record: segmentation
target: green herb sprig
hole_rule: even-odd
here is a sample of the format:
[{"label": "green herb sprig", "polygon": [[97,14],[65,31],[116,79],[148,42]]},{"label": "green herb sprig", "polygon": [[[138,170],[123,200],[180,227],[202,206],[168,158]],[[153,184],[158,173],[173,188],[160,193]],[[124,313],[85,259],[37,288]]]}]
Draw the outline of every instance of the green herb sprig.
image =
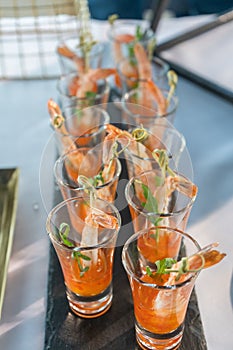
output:
[{"label": "green herb sprig", "polygon": [[[146,202],[142,202],[141,204],[145,210],[146,209],[148,212],[153,213],[158,213],[158,202],[156,198],[153,195],[149,187],[142,182],[138,180],[135,180],[136,182],[141,184],[143,192],[143,194],[146,200]],[[150,216],[149,219],[152,223],[154,226],[158,226],[159,224],[163,219],[162,217],[154,218]],[[158,243],[159,239],[159,232],[158,228],[156,228],[156,232],[157,233],[149,235],[157,241]]]},{"label": "green herb sprig", "polygon": [[[59,229],[59,235],[64,245],[69,248],[74,248],[75,246],[68,238],[68,237],[70,230],[70,226],[66,223],[61,223]],[[80,277],[82,277],[86,271],[87,272],[89,269],[89,267],[87,265],[84,269],[81,262],[81,259],[88,261],[89,261],[92,259],[86,255],[83,254],[79,251],[73,251],[72,254],[72,258],[76,260],[80,271]]]},{"label": "green herb sprig", "polygon": [[70,226],[66,223],[61,223],[59,229],[59,235],[61,239],[63,244],[68,247],[71,248],[75,247],[75,246],[68,238],[68,237],[70,230]]},{"label": "green herb sprig", "polygon": [[179,281],[181,275],[188,273],[197,272],[204,268],[205,260],[204,258],[201,254],[202,263],[199,269],[189,269],[189,259],[188,257],[184,257],[179,261],[178,268],[173,268],[174,264],[177,264],[178,261],[172,258],[166,258],[159,260],[156,261],[155,264],[157,268],[157,271],[153,273],[148,265],[146,268],[146,271],[147,275],[153,278],[155,278],[159,275],[174,273],[177,273],[175,280],[175,281]]},{"label": "green herb sprig", "polygon": [[89,270],[89,266],[87,266],[83,268],[81,261],[81,259],[87,261],[91,261],[91,258],[88,256],[83,254],[79,251],[73,251],[72,255],[72,259],[73,257],[77,262],[80,272],[80,277],[84,277],[82,276]]}]

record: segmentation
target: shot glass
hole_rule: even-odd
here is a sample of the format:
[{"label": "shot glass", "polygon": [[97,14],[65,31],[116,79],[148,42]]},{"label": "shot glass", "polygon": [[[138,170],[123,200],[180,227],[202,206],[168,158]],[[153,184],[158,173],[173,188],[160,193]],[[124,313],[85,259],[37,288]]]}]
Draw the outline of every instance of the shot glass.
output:
[{"label": "shot glass", "polygon": [[[69,36],[62,38],[59,42],[57,47],[57,51],[58,59],[62,75],[67,75],[74,72],[78,73],[82,73],[84,70],[84,64],[85,64],[84,60],[83,53],[79,45],[80,44],[78,34],[75,36]],[[88,63],[90,68],[93,69],[99,68],[101,67],[104,49],[104,44],[99,42],[92,46],[92,47],[88,57]]]},{"label": "shot glass", "polygon": [[[128,277],[131,288],[134,307],[136,339],[142,349],[159,349],[163,350],[178,349],[182,339],[185,323],[185,318],[191,294],[195,284],[199,271],[194,271],[187,273],[177,280],[171,274],[156,276],[157,267],[155,263],[158,259],[152,262],[148,261],[140,247],[140,242],[149,236],[152,236],[156,234],[160,237],[166,234],[167,240],[163,242],[166,253],[166,258],[176,259],[187,256],[198,254],[200,247],[197,241],[189,235],[179,230],[166,227],[155,227],[142,230],[136,233],[128,239],[123,248],[122,255],[122,262]],[[160,248],[160,241],[154,239],[153,244],[156,251]],[[178,243],[176,249],[172,249],[174,240]],[[147,273],[149,268],[153,275]]]},{"label": "shot glass", "polygon": [[102,108],[95,106],[85,108],[81,110],[75,106],[71,107],[73,106],[64,108],[64,118],[65,116],[64,125],[65,133],[62,133],[55,129],[56,130],[55,134],[58,150],[60,155],[65,153],[72,149],[81,147],[92,148],[97,145],[102,143],[106,135],[105,125],[110,123],[110,119],[109,114]]},{"label": "shot glass", "polygon": [[117,237],[121,223],[120,215],[116,207],[108,202],[98,199],[90,204],[90,197],[85,197],[72,198],[60,203],[49,213],[46,225],[47,232],[56,252],[61,266],[66,287],[66,293],[70,309],[77,315],[86,318],[91,318],[100,316],[106,312],[110,308],[113,296],[112,283],[112,274],[114,251]]},{"label": "shot glass", "polygon": [[[135,58],[123,58],[117,65],[117,70],[119,75],[120,83],[119,83],[121,90],[122,95],[131,90],[139,87],[139,84],[145,82],[141,79],[139,79],[139,75],[137,62]],[[169,70],[169,66],[166,62],[161,59],[157,57],[153,57],[151,61],[152,79],[159,87],[164,89],[168,88],[168,83],[167,74]]]},{"label": "shot glass", "polygon": [[[125,188],[125,195],[130,211],[135,232],[145,228],[162,225],[185,230],[190,213],[197,194],[197,186],[188,179],[182,175],[174,172],[175,176],[169,176],[164,180],[161,169],[155,169],[146,171],[130,179]],[[151,245],[151,253],[153,257],[153,238],[146,243],[149,248]]]},{"label": "shot glass", "polygon": [[[156,123],[164,124],[163,120],[165,119],[172,124],[174,123],[175,114],[178,106],[178,100],[177,96],[172,96],[168,105],[165,112],[159,110],[159,105],[153,94],[145,89],[146,88],[142,86],[125,93],[121,100],[123,109],[122,118],[128,127],[137,126],[141,126],[141,125],[145,128],[150,129]],[[166,99],[168,95],[168,91],[163,90],[161,91]]]},{"label": "shot glass", "polygon": [[69,73],[71,74],[61,76],[57,82],[57,87],[59,102],[63,110],[66,107],[75,107],[81,109],[95,105],[103,104],[107,103],[109,98],[110,88],[107,80],[103,79],[99,79],[97,82],[97,92],[93,93],[92,92],[86,93],[85,97],[76,97],[77,83],[79,77],[78,73]]},{"label": "shot glass", "polygon": [[155,35],[153,31],[149,27],[148,22],[144,22],[137,20],[116,20],[109,30],[108,33],[108,37],[110,41],[111,45],[111,50],[114,62],[117,64],[122,58],[132,57],[133,46],[137,39],[143,46],[147,51],[151,41],[155,39]]},{"label": "shot glass", "polygon": [[87,177],[92,184],[96,191],[97,196],[102,199],[110,202],[114,202],[118,183],[121,172],[121,164],[119,160],[115,158],[108,164],[103,164],[103,153],[102,144],[91,149],[85,148],[80,148],[76,150],[68,152],[57,159],[55,163],[54,170],[55,178],[64,199],[78,196],[79,191],[82,186],[78,181],[78,176],[81,175]]},{"label": "shot glass", "polygon": [[[181,167],[183,160],[182,156],[184,151],[186,151],[186,141],[184,136],[165,119],[162,124],[157,121],[150,129],[145,129],[148,134],[146,141],[146,145],[139,143],[136,144],[131,142],[128,146],[124,151],[127,167],[128,175],[129,179],[140,174],[142,172],[154,169],[158,169],[158,164],[152,156],[152,151],[155,149],[165,149],[169,157],[169,163],[171,168],[179,172],[179,168]],[[134,130],[133,126],[131,130]]]}]

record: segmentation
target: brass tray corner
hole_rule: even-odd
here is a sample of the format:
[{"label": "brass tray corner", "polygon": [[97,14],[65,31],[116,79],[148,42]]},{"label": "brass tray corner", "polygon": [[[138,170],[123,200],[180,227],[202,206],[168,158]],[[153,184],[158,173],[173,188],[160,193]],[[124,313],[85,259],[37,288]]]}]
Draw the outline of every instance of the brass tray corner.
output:
[{"label": "brass tray corner", "polygon": [[10,258],[13,240],[15,223],[16,217],[16,213],[18,198],[18,190],[19,168],[13,168],[11,169],[0,169],[0,267],[1,265],[0,272],[0,318],[1,320],[1,315],[6,286],[7,274],[8,266]]}]

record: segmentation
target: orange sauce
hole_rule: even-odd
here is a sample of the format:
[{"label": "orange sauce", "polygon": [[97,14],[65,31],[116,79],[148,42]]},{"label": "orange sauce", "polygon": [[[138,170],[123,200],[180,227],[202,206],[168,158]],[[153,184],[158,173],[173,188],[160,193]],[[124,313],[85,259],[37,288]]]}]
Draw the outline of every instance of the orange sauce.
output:
[{"label": "orange sauce", "polygon": [[[183,323],[185,316],[190,294],[192,290],[193,284],[191,283],[179,288],[171,290],[159,290],[155,288],[144,285],[133,279],[131,279],[132,290],[134,302],[134,308],[135,316],[139,324],[145,329],[151,332],[159,334],[168,333],[175,330]],[[147,275],[143,275],[141,280],[148,283],[153,283],[164,284],[167,277],[163,276],[163,280],[157,280]]]},{"label": "orange sauce", "polygon": [[[98,250],[98,258],[96,263],[89,261],[87,262],[80,258],[82,266],[84,267],[89,265],[89,269],[81,276],[79,267],[76,259],[71,257],[67,254],[63,254],[63,252],[59,252],[59,259],[61,263],[62,268],[66,286],[74,293],[83,296],[92,296],[97,295],[104,291],[110,284],[112,279],[112,272],[113,256],[114,248],[103,248]],[[84,251],[83,255],[87,255]]]}]

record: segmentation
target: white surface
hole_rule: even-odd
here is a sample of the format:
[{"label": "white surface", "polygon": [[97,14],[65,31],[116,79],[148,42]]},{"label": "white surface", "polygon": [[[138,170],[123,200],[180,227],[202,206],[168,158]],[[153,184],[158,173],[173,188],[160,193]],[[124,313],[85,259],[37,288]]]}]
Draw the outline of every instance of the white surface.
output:
[{"label": "white surface", "polygon": [[[0,137],[1,167],[20,167],[19,199],[13,249],[9,267],[7,285],[2,317],[0,324],[0,350],[43,350],[48,258],[48,239],[45,231],[46,211],[41,198],[39,183],[39,167],[44,148],[49,140],[51,133],[46,105],[48,99],[52,97],[56,99],[55,86],[55,81],[36,81],[0,81],[1,110],[1,120]],[[208,134],[208,129],[201,125],[206,116],[208,121],[214,116],[214,133],[220,131],[222,139],[226,140],[212,154],[207,152],[207,158],[210,166],[221,166],[221,154],[227,146],[228,155],[232,154],[232,139],[229,135],[232,131],[226,121],[232,117],[228,112],[233,110],[223,103],[225,114],[223,112],[224,124],[221,125],[221,115],[214,115],[214,110],[210,110],[211,115],[199,115],[196,121],[188,119],[188,115],[183,115],[191,108],[195,114],[195,101],[193,95],[194,91],[185,84],[181,87],[187,96],[185,102],[180,95],[180,108],[184,119],[180,121],[180,126],[187,130],[188,148],[190,143],[193,152],[194,166],[194,173],[198,174],[200,165],[202,178],[197,179],[200,183],[199,202],[195,203],[197,207],[206,209],[210,205],[211,212],[203,210],[203,215],[190,226],[190,231],[199,235],[201,245],[216,240],[221,241],[221,250],[228,252],[228,258],[218,266],[202,273],[198,282],[198,295],[205,333],[208,341],[209,350],[233,350],[232,308],[230,301],[230,280],[232,272],[232,258],[233,237],[231,228],[233,207],[232,178],[232,174],[223,174],[219,181],[225,181],[226,185],[227,199],[214,197],[203,198],[203,186],[209,187],[209,178],[214,179],[214,174],[208,174],[208,167],[205,174],[204,168],[205,152],[204,141],[213,140],[219,134]],[[185,27],[207,19],[203,17],[178,19],[167,19],[162,22],[158,34],[159,40],[171,35]],[[46,205],[50,206],[52,202],[51,169],[45,167],[44,171],[48,172],[48,186],[46,194]],[[199,99],[208,108],[214,101],[214,96],[209,99],[200,91]],[[103,35],[103,25],[106,30],[106,23],[97,23],[96,35]],[[232,157],[229,156],[229,171],[232,171]],[[195,135],[197,122],[200,133]],[[177,117],[179,126],[179,115]],[[212,192],[217,188],[213,187]]]},{"label": "white surface", "polygon": [[230,22],[205,33],[192,39],[178,45],[162,53],[162,57],[167,60],[183,66],[183,67],[192,72],[199,75],[208,80],[232,92],[233,92],[233,65],[232,63],[233,47],[232,35],[233,31],[233,21]]},{"label": "white surface", "polygon": [[205,327],[205,333],[210,350],[215,349],[233,350],[233,315],[230,297],[231,280],[233,271],[233,257],[232,230],[227,219],[231,217],[233,210],[233,197],[226,203],[196,224],[190,227],[189,232],[195,236],[200,243],[204,246],[211,242],[220,242],[220,251],[227,253],[227,257],[220,264],[201,273],[197,281],[196,288],[199,298],[199,306],[203,323]]}]

